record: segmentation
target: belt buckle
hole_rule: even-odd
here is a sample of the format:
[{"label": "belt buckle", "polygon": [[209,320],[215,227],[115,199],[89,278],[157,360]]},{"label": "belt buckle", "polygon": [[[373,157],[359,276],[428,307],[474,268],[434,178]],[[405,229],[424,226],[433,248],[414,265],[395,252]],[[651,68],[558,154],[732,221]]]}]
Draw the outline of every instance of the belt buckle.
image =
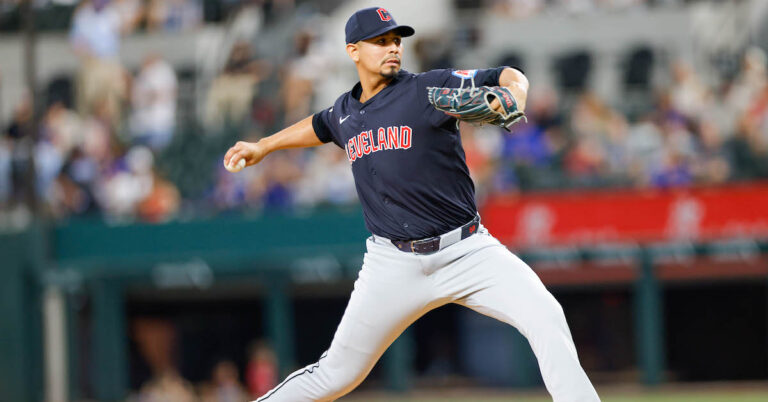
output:
[{"label": "belt buckle", "polygon": [[[431,238],[413,241],[411,243],[411,248],[412,252],[422,254],[429,254],[434,252],[439,251],[440,237],[433,237]],[[416,245],[423,246],[428,245],[432,246],[427,250],[420,250],[416,250]]]}]

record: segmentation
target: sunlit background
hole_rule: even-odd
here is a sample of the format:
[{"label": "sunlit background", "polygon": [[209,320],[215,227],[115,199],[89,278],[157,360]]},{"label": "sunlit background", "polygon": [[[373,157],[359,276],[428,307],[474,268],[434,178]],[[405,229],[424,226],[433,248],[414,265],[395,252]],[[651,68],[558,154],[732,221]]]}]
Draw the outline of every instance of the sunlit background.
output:
[{"label": "sunlit background", "polygon": [[[0,401],[246,401],[263,394],[286,374],[316,360],[329,345],[362,261],[366,231],[345,152],[332,145],[273,153],[261,164],[232,175],[221,166],[223,153],[238,140],[256,141],[324,108],[357,82],[356,70],[344,51],[344,23],[355,10],[374,5],[387,8],[399,23],[414,26],[417,35],[404,39],[403,68],[414,73],[441,68],[517,67],[529,77],[528,120],[509,133],[493,126],[462,125],[462,139],[484,225],[500,240],[532,266],[563,306],[583,365],[605,400],[768,400],[768,1],[756,0],[383,0],[379,2],[330,0],[3,0],[0,4]],[[349,400],[497,400],[546,400],[538,367],[525,338],[511,328],[457,306],[446,306],[426,315],[403,334]]]}]

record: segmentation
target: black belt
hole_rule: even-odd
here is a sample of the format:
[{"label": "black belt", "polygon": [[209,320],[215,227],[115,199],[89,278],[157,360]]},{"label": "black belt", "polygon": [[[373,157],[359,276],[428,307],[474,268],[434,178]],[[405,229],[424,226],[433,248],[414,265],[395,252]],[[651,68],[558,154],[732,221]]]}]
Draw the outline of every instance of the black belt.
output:
[{"label": "black belt", "polygon": [[[411,252],[423,254],[435,252],[441,250],[441,241],[444,237],[446,240],[442,246],[444,248],[466,238],[471,236],[476,233],[479,228],[480,220],[479,214],[473,220],[462,226],[440,236],[418,240],[406,241],[390,240],[400,251],[407,252]],[[457,233],[460,229],[460,235]]]}]

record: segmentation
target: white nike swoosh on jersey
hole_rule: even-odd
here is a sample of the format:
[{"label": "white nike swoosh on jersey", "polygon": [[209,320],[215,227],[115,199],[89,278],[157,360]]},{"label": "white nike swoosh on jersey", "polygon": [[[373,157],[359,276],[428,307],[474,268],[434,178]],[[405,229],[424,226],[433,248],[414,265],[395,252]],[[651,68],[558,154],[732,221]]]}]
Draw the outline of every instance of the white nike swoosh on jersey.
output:
[{"label": "white nike swoosh on jersey", "polygon": [[340,117],[339,120],[339,124],[341,124],[347,119],[351,116],[349,115],[343,118]]}]

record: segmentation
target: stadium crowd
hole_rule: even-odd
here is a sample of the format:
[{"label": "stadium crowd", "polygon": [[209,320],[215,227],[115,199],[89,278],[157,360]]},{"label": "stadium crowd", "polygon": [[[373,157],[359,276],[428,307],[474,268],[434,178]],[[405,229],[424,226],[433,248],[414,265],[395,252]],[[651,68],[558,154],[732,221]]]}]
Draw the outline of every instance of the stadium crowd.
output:
[{"label": "stadium crowd", "polygon": [[[72,97],[47,96],[36,133],[29,132],[34,114],[28,99],[19,102],[10,121],[3,125],[0,145],[0,225],[12,225],[30,214],[25,205],[28,183],[27,158],[32,152],[37,179],[33,186],[45,211],[55,219],[96,214],[117,222],[145,221],[156,222],[232,211],[254,213],[356,203],[356,194],[345,154],[333,146],[276,153],[257,166],[234,175],[222,168],[219,156],[236,139],[256,140],[317,110],[312,101],[329,57],[315,46],[320,33],[307,30],[297,32],[290,56],[280,60],[265,59],[248,40],[235,42],[219,73],[208,83],[200,121],[186,122],[179,118],[179,74],[161,54],[149,53],[138,70],[130,73],[118,60],[121,37],[138,29],[173,29],[201,24],[200,3],[193,1],[162,2],[168,10],[148,12],[156,2],[87,0],[75,10],[69,32],[70,43],[80,62]],[[534,86],[528,101],[528,123],[517,125],[511,134],[490,126],[463,128],[463,144],[481,201],[488,195],[507,192],[586,187],[678,187],[768,177],[768,86],[765,53],[757,47],[744,52],[739,72],[712,85],[694,67],[679,59],[663,67],[671,80],[646,92],[646,107],[628,113],[624,104],[610,104],[587,88],[575,92]],[[250,1],[231,8],[226,23],[235,24],[239,13],[255,12],[259,19],[276,7],[293,8],[293,2]],[[450,58],[429,61],[428,46],[415,46],[420,66],[451,66]],[[278,23],[267,18],[265,30]],[[117,8],[133,9],[134,13],[117,12]],[[494,8],[517,2],[496,2]],[[644,2],[616,2],[636,5]]]}]

